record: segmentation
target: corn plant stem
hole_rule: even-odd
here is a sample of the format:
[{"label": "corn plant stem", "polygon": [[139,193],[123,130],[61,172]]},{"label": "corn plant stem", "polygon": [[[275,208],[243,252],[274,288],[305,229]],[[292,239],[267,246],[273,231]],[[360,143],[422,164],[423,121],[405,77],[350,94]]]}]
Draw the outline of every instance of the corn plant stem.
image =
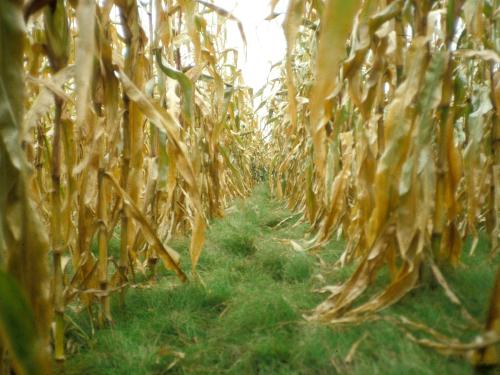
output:
[{"label": "corn plant stem", "polygon": [[55,330],[54,346],[55,344],[54,354],[56,361],[62,361],[65,359],[64,348],[64,324],[63,273],[61,259],[64,245],[61,235],[61,224],[60,220],[61,216],[61,130],[62,100],[54,95],[55,104],[54,127],[54,134],[52,142],[52,218],[52,232],[53,264],[54,274],[53,278],[54,286],[53,294],[54,298]]},{"label": "corn plant stem", "polygon": [[[130,165],[130,145],[129,118],[128,105],[129,101],[128,96],[124,94],[123,99],[125,111],[124,111],[122,120],[123,142],[123,151],[121,170],[121,177],[120,184],[123,190],[126,191],[128,186],[128,180]],[[123,204],[120,216],[121,216],[120,248],[119,269],[122,284],[126,281],[126,277],[128,268],[129,260],[128,237],[128,227],[129,221],[125,206]],[[120,292],[120,305],[124,307],[126,290],[123,287]]]}]

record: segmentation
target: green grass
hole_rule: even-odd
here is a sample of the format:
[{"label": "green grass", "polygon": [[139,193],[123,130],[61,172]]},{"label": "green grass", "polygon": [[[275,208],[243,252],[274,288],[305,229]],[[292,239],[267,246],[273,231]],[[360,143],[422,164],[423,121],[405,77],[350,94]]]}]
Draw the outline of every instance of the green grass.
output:
[{"label": "green grass", "polygon": [[[325,297],[312,290],[325,285],[317,276],[320,272],[327,284],[338,283],[348,277],[354,266],[334,271],[333,264],[342,250],[343,242],[333,241],[319,255],[328,266],[321,268],[316,257],[299,253],[277,241],[278,238],[302,239],[308,228],[305,224],[295,225],[300,216],[294,216],[275,201],[270,199],[265,187],[259,187],[248,201],[238,203],[227,217],[212,223],[208,232],[207,243],[199,265],[199,275],[202,281],[180,285],[172,275],[161,270],[158,283],[149,289],[129,289],[124,311],[113,301],[114,325],[93,334],[86,314],[75,315],[74,319],[79,328],[69,330],[68,338],[77,352],[71,356],[64,367],[65,374],[245,374],[428,374],[470,374],[472,370],[465,360],[455,357],[446,357],[410,342],[399,329],[383,320],[354,326],[329,327],[306,321],[303,317]],[[420,286],[384,314],[402,314],[464,339],[471,339],[477,331],[462,318],[460,311],[446,299],[440,287]],[[474,257],[469,257],[465,251],[459,268],[443,270],[450,284],[467,308],[479,320],[483,322],[493,280],[496,261],[487,260],[488,246],[482,239]],[[187,266],[187,240],[179,237],[172,245],[184,254],[183,264]],[[348,364],[343,360],[353,344],[364,335],[352,362]],[[388,274],[383,271],[372,291],[386,282]],[[276,227],[285,217],[290,219]]]}]

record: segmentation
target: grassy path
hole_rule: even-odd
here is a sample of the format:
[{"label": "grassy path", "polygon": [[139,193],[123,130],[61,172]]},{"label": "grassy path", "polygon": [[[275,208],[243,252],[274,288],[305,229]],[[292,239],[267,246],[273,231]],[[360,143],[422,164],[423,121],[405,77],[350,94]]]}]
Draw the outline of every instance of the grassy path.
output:
[{"label": "grassy path", "polygon": [[[465,360],[452,357],[447,358],[410,342],[399,329],[385,322],[375,322],[332,329],[305,321],[301,316],[324,298],[311,290],[329,284],[337,283],[347,277],[352,268],[333,271],[332,262],[338,257],[343,243],[333,243],[321,253],[323,267],[316,257],[301,254],[280,243],[277,238],[298,239],[304,237],[307,225],[294,225],[299,218],[295,215],[276,229],[276,225],[292,215],[278,203],[270,199],[265,188],[259,187],[248,201],[238,203],[224,219],[213,223],[209,230],[207,244],[199,266],[199,273],[205,285],[198,283],[179,284],[172,275],[162,275],[156,285],[147,289],[129,290],[125,310],[121,311],[117,305],[113,307],[115,323],[114,327],[98,330],[94,336],[83,313],[74,318],[79,328],[70,330],[69,340],[73,342],[77,352],[66,362],[64,374],[132,374],[337,374],[471,374],[471,369]],[[403,301],[387,312],[405,315],[464,338],[471,338],[476,331],[463,320],[459,310],[448,302],[440,288],[419,287]],[[454,270],[445,270],[451,285],[473,315],[482,321],[493,279],[494,263],[479,255],[471,258],[464,254],[464,265]],[[344,361],[353,344],[363,337],[351,361]],[[175,247],[186,254],[188,243],[184,240],[176,240]],[[481,244],[476,252],[487,252],[487,247]]]}]

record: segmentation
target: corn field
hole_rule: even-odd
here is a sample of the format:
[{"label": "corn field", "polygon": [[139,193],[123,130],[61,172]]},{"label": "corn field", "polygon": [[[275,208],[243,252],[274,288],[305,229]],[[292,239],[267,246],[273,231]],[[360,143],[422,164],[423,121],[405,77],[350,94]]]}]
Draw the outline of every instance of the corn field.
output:
[{"label": "corn field", "polygon": [[[330,289],[330,295],[308,318],[335,324],[360,321],[401,299],[417,284],[428,268],[458,306],[461,302],[448,287],[438,265],[448,263],[457,265],[464,239],[471,235],[477,244],[479,227],[488,232],[493,252],[499,252],[500,226],[500,150],[498,140],[500,132],[500,78],[499,63],[500,33],[499,4],[495,1],[311,1],[290,1],[284,28],[288,44],[286,64],[281,73],[281,79],[273,82],[272,107],[268,117],[274,142],[271,146],[270,183],[276,195],[301,212],[314,228],[313,237],[301,245],[309,251],[315,251],[337,234],[347,239],[347,247],[338,261],[340,266],[357,260],[357,269],[346,282]],[[355,304],[385,266],[390,271],[391,280],[384,290],[361,304]],[[486,330],[498,330],[499,276],[492,295],[491,308]],[[494,348],[475,354],[473,361],[498,362]],[[466,347],[454,347],[458,352]]]},{"label": "corn field", "polygon": [[[500,267],[497,275],[486,321],[476,320],[448,285],[443,267],[458,266],[465,239],[473,238],[472,255],[482,233],[489,239],[492,260],[500,251],[500,6],[498,0],[290,0],[282,25],[287,44],[284,62],[273,67],[277,76],[256,94],[245,84],[238,62],[242,50],[227,47],[227,24],[236,23],[243,45],[247,39],[240,19],[208,0],[103,0],[0,0],[0,374],[50,374],[55,363],[65,361],[65,324],[68,309],[89,314],[96,327],[106,327],[114,322],[110,300],[115,295],[123,306],[128,289],[155,278],[159,266],[176,274],[180,283],[203,283],[195,271],[202,262],[207,223],[221,217],[234,199],[247,197],[265,172],[271,193],[311,225],[310,235],[292,247],[313,256],[335,237],[345,239],[345,248],[335,266],[356,265],[354,271],[344,283],[324,288],[330,295],[305,319],[333,326],[376,319],[379,312],[403,299],[417,284],[435,282],[476,328],[479,336],[471,343],[458,342],[418,323],[395,316],[393,323],[429,333],[431,339],[411,338],[424,346],[466,356],[477,366],[500,363]],[[181,255],[170,245],[174,236],[189,235],[189,264],[180,264]],[[369,288],[386,269],[391,279],[378,293],[370,294]],[[109,239],[119,238],[119,253],[109,252]],[[253,99],[267,114],[258,119]],[[279,15],[273,11],[279,0],[271,0],[271,19]]]}]

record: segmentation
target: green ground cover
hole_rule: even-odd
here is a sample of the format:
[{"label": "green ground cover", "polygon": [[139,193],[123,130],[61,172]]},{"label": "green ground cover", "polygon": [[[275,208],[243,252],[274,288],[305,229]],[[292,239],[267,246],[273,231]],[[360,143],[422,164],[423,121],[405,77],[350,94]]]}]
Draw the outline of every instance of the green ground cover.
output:
[{"label": "green ground cover", "polygon": [[[170,274],[159,272],[157,283],[146,289],[129,289],[126,299],[126,309],[120,309],[117,300],[113,302],[114,325],[94,332],[85,314],[74,315],[68,336],[74,351],[64,366],[64,374],[135,374],[336,374],[472,374],[472,369],[465,359],[444,356],[411,342],[399,328],[385,321],[379,321],[333,328],[307,321],[302,317],[325,298],[312,290],[345,280],[354,266],[338,270],[332,266],[342,250],[343,243],[334,241],[317,256],[304,255],[277,240],[282,239],[302,239],[308,230],[307,225],[297,223],[300,217],[292,214],[278,202],[271,199],[266,188],[260,185],[249,199],[235,204],[224,219],[213,222],[210,227],[206,246],[199,265],[200,282],[193,281],[182,285]],[[416,288],[398,304],[384,311],[383,315],[402,314],[465,340],[473,338],[478,330],[463,319],[460,309],[446,299],[441,287],[430,284]],[[443,270],[451,286],[470,312],[480,321],[484,320],[497,262],[488,259],[488,245],[482,240],[474,256],[469,256],[466,248],[459,268]],[[188,243],[186,239],[177,239],[172,245],[186,255]],[[345,360],[354,343],[362,338],[350,362]],[[383,286],[385,274],[372,288]]]}]

